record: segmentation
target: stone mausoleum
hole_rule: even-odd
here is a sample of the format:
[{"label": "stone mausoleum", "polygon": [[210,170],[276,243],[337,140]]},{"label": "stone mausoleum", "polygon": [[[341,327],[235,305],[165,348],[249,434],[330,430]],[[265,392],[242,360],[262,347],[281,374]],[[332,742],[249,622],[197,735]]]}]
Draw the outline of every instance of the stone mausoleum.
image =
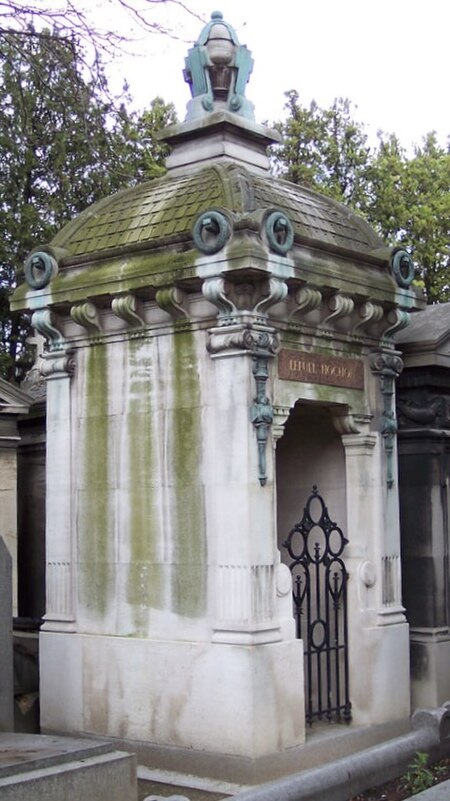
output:
[{"label": "stone mausoleum", "polygon": [[171,149],[166,176],[100,201],[63,228],[50,244],[38,243],[25,264],[25,283],[14,293],[13,308],[32,311],[34,327],[48,339],[40,368],[47,382],[46,613],[40,636],[42,730],[102,735],[180,755],[233,756],[253,761],[303,745],[308,723],[340,721],[356,728],[407,720],[410,710],[408,627],[401,598],[395,403],[395,381],[403,365],[392,338],[424,304],[412,286],[414,272],[410,256],[400,248],[387,248],[363,219],[331,199],[271,176],[266,149],[279,135],[256,123],[245,89],[252,67],[252,55],[217,11],[186,57],[185,77],[192,93],[185,121],[164,131]]}]

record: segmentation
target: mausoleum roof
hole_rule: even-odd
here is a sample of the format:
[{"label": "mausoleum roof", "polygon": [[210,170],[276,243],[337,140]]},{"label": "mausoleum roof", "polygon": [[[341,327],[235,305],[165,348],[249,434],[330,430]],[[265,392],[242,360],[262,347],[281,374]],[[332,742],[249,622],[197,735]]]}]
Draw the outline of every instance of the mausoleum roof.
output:
[{"label": "mausoleum roof", "polygon": [[295,241],[313,243],[317,246],[363,254],[369,254],[384,244],[365,221],[343,205],[300,186],[281,180],[255,174],[241,165],[230,163],[226,165],[209,165],[185,176],[175,177],[168,176],[118,193],[93,205],[61,230],[51,243],[65,250],[65,262],[83,259],[117,250],[153,247],[170,242],[174,245],[192,241],[192,229],[199,214],[215,208],[230,214],[235,224],[244,216],[262,216],[267,210],[277,209],[286,213],[293,224]]},{"label": "mausoleum roof", "polygon": [[188,55],[184,73],[192,91],[185,122],[168,127],[161,136],[171,146],[165,177],[128,189],[94,204],[59,231],[50,244],[38,243],[25,264],[26,284],[16,290],[12,304],[14,309],[52,308],[60,312],[87,299],[102,308],[110,307],[114,297],[134,296],[133,302],[158,300],[158,291],[171,287],[191,293],[202,291],[210,300],[210,278],[224,280],[224,276],[238,284],[253,280],[280,285],[280,299],[288,291],[293,294],[308,284],[316,301],[319,296],[332,306],[334,317],[369,302],[376,306],[360,308],[363,319],[381,316],[396,307],[406,310],[422,305],[411,285],[415,268],[409,255],[399,248],[388,248],[363,218],[342,204],[320,194],[271,175],[267,147],[280,138],[278,133],[254,122],[253,106],[245,96],[245,86],[254,64],[250,52],[238,40],[233,28],[224,22],[220,12],[215,12]]}]

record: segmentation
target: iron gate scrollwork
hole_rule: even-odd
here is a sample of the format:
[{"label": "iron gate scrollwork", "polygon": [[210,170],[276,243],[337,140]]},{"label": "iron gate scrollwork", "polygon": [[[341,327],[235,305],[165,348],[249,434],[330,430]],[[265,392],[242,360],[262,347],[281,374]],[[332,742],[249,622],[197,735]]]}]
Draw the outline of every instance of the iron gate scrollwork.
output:
[{"label": "iron gate scrollwork", "polygon": [[330,520],[327,508],[315,485],[307,502],[302,519],[293,528],[283,544],[292,560],[289,565],[293,578],[293,596],[296,636],[304,641],[306,700],[306,720],[310,724],[316,719],[323,719],[349,722],[351,718],[351,705],[349,696],[348,642],[347,591],[348,576],[342,556],[347,540],[338,526]]}]

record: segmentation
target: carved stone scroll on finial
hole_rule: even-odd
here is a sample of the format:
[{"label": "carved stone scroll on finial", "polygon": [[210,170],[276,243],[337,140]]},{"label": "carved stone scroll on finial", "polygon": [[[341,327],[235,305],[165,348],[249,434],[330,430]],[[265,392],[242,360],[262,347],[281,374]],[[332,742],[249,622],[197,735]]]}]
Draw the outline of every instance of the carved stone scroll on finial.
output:
[{"label": "carved stone scroll on finial", "polygon": [[65,341],[57,316],[48,309],[42,309],[34,312],[32,316],[31,323],[32,327],[36,329],[39,333],[46,338],[50,350],[58,350],[64,347]]},{"label": "carved stone scroll on finial", "polygon": [[125,296],[117,297],[112,300],[111,307],[114,314],[125,321],[129,326],[141,326],[145,323],[143,315],[142,305],[138,298],[134,295],[130,294]]},{"label": "carved stone scroll on finial", "polygon": [[156,293],[156,302],[160,308],[167,312],[175,319],[189,319],[189,314],[187,308],[183,305],[185,300],[185,293],[177,287],[161,288]]},{"label": "carved stone scroll on finial", "polygon": [[91,302],[87,301],[87,302],[77,305],[71,307],[70,314],[73,320],[79,325],[84,328],[90,333],[101,331],[101,324],[96,306]]}]

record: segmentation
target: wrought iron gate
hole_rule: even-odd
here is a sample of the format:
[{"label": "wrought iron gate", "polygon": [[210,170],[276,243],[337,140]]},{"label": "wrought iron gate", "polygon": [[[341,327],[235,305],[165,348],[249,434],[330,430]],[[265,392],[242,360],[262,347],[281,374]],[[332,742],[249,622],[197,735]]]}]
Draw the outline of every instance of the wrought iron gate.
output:
[{"label": "wrought iron gate", "polygon": [[348,576],[342,556],[347,540],[338,526],[330,520],[327,508],[315,485],[312,492],[307,501],[302,519],[293,528],[283,544],[292,560],[289,566],[293,577],[293,595],[296,636],[304,641],[306,713],[306,720],[310,724],[316,719],[351,721],[351,704],[349,698],[347,595],[347,582]]}]

